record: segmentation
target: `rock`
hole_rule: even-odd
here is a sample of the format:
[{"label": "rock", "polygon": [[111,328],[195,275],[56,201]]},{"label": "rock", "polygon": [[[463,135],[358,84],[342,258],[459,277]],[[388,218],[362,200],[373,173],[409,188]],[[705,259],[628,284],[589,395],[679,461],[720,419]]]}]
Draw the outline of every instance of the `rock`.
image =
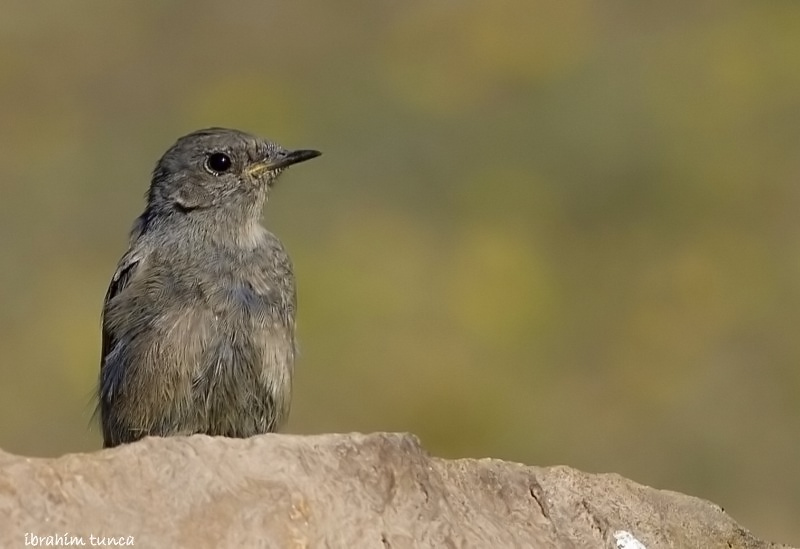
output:
[{"label": "rock", "polygon": [[614,474],[592,475],[565,467],[535,467],[489,459],[446,460],[429,457],[413,436],[395,434],[295,436],[270,434],[242,440],[202,436],[147,439],[113,449],[50,459],[20,457],[0,452],[0,547],[86,545],[134,545],[138,547],[392,548],[423,547],[649,548],[767,548],[776,546],[755,538],[714,504],[685,495],[645,487]]}]

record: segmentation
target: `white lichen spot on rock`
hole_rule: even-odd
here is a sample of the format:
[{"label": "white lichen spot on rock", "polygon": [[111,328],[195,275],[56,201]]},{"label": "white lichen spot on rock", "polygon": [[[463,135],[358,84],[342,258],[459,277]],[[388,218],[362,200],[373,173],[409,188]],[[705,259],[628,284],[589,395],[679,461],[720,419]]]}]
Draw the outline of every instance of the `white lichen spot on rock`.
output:
[{"label": "white lichen spot on rock", "polygon": [[617,549],[647,549],[645,545],[635,538],[630,532],[622,530],[614,532],[614,537],[616,541],[616,545]]}]

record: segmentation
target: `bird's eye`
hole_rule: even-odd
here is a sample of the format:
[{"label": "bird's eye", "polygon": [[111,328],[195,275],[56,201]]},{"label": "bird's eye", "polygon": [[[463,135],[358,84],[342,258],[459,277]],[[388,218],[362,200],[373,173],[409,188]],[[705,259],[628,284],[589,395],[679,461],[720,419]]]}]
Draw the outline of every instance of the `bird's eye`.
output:
[{"label": "bird's eye", "polygon": [[232,164],[231,158],[227,154],[218,152],[208,156],[205,163],[206,168],[214,174],[220,174],[226,172],[231,168]]}]

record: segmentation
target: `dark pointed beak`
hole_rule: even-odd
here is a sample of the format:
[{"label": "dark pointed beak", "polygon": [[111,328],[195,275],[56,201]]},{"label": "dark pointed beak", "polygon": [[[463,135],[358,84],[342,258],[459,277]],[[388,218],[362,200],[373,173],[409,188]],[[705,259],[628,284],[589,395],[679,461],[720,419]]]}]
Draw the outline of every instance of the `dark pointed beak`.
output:
[{"label": "dark pointed beak", "polygon": [[282,169],[294,164],[314,158],[321,155],[321,152],[314,150],[295,150],[293,151],[288,151],[273,159],[257,163],[251,166],[248,171],[251,176],[257,176],[263,172]]},{"label": "dark pointed beak", "polygon": [[268,164],[268,169],[272,170],[285,168],[291,165],[305,161],[320,156],[322,153],[316,150],[293,150],[278,158]]}]

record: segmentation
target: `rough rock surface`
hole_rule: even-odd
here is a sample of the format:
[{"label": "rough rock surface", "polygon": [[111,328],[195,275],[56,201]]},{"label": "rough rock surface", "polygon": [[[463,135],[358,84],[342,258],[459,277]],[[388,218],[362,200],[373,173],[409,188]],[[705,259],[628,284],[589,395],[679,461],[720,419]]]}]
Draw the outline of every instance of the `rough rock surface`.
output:
[{"label": "rough rock surface", "polygon": [[110,450],[45,459],[20,457],[0,452],[0,547],[51,546],[116,542],[141,547],[388,548],[425,547],[648,548],[765,548],[777,546],[754,538],[716,505],[690,496],[645,487],[613,474],[591,475],[565,467],[535,467],[493,460],[446,460],[429,457],[413,436],[392,434],[307,436],[267,435],[238,440],[202,436],[149,439]]}]

